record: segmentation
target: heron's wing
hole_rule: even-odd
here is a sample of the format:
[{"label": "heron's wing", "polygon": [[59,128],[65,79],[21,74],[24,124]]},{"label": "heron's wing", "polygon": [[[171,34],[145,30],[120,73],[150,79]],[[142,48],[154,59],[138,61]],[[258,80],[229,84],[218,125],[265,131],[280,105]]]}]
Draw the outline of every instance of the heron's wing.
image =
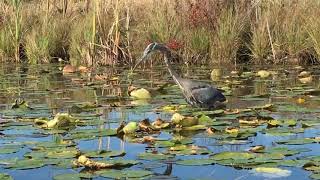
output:
[{"label": "heron's wing", "polygon": [[199,86],[198,86],[191,88],[190,92],[191,92],[190,98],[193,98],[196,102],[205,104],[209,104],[217,102],[217,101],[222,102],[226,100],[225,96],[218,90],[215,88],[207,84]]}]

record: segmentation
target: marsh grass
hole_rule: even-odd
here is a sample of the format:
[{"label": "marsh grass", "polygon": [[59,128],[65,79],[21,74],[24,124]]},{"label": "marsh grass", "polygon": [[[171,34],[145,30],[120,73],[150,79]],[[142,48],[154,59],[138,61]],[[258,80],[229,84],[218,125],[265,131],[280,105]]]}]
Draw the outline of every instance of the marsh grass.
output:
[{"label": "marsh grass", "polygon": [[211,49],[211,59],[219,63],[226,62],[236,62],[236,56],[240,46],[242,42],[240,38],[244,28],[244,17],[239,14],[232,9],[231,8],[222,11],[221,15],[218,20],[218,24],[216,34],[215,32],[212,38],[213,44],[213,45]]},{"label": "marsh grass", "polygon": [[260,0],[248,1],[176,0],[98,0],[86,1],[48,0],[43,1],[35,0],[30,1],[20,0],[8,0],[0,2],[0,60],[21,62],[21,57],[26,57],[29,63],[44,63],[55,62],[59,59],[70,62],[75,65],[100,65],[133,64],[135,59],[139,57],[147,44],[154,41],[166,44],[182,57],[184,64],[229,63],[236,64],[240,62],[265,63],[306,63],[318,61],[320,57],[320,34],[318,30],[320,26],[319,15],[320,2],[316,0],[303,1],[281,0]]}]

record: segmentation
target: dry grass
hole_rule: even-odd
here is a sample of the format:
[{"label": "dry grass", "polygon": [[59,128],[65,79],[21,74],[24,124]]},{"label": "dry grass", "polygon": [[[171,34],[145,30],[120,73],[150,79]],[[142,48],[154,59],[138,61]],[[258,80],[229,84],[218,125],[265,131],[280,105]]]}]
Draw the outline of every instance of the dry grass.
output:
[{"label": "dry grass", "polygon": [[261,0],[243,1],[233,0],[229,1],[213,0],[105,0],[27,0],[8,0],[0,2],[0,61],[18,61],[27,60],[31,63],[43,63],[54,62],[60,58],[70,62],[75,65],[100,65],[133,64],[135,59],[139,56],[148,43],[154,41],[165,43],[180,55],[186,64],[204,63],[239,63],[239,55],[247,55],[241,61],[256,63],[291,63],[317,61],[320,57],[320,34],[318,30],[320,26],[319,15],[320,2],[316,0]]}]

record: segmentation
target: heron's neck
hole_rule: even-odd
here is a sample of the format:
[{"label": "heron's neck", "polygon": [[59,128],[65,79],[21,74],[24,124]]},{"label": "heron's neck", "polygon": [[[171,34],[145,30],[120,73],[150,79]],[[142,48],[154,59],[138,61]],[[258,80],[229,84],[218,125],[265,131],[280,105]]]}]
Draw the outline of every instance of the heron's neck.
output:
[{"label": "heron's neck", "polygon": [[172,59],[172,55],[170,51],[169,50],[165,52],[164,53],[164,59],[169,72],[171,75],[173,79],[179,86],[180,88],[181,86],[181,84],[179,80],[181,79],[181,78],[172,67],[172,65],[169,60]]}]

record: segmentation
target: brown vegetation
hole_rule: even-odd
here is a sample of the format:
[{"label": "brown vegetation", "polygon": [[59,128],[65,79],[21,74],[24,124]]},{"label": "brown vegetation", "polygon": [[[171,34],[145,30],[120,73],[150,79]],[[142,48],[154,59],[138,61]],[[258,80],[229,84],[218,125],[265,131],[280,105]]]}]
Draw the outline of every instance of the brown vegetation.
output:
[{"label": "brown vegetation", "polygon": [[165,43],[182,57],[185,64],[204,63],[237,63],[241,62],[264,63],[283,63],[318,62],[320,53],[320,25],[319,14],[320,2],[316,0],[253,0],[249,1],[241,0],[158,0],[54,0],[1,0],[0,5],[0,61],[27,61],[31,63],[42,63],[55,62],[59,60],[70,61],[72,65],[99,65],[132,64],[149,42],[158,42]]}]

